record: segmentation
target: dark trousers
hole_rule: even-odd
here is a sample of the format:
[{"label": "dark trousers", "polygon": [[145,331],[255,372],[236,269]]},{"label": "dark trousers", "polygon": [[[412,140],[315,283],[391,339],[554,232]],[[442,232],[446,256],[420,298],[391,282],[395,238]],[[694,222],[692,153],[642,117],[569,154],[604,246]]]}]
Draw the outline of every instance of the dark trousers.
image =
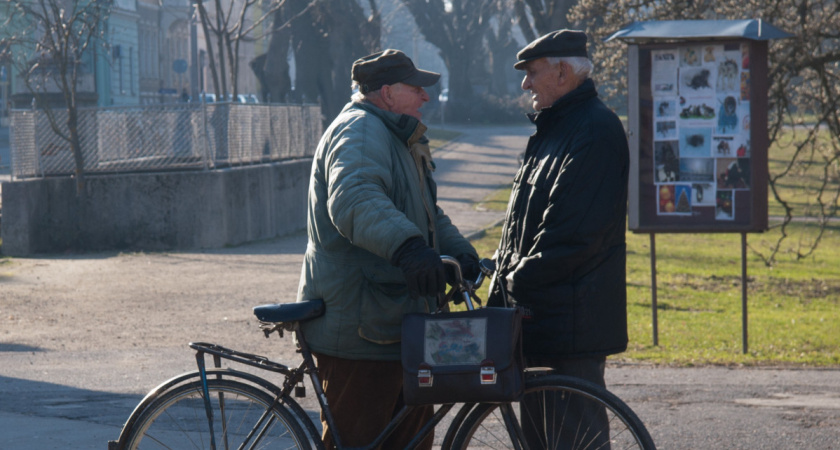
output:
[{"label": "dark trousers", "polygon": [[[609,425],[604,408],[579,395],[550,394],[543,392],[532,394],[526,394],[520,403],[520,409],[523,432],[530,448],[549,449],[583,448],[585,443],[587,448],[609,449]],[[554,373],[584,379],[604,388],[605,357],[577,359],[557,359],[527,358],[528,367],[549,367],[554,369]]]},{"label": "dark trousers", "polygon": [[[404,405],[402,395],[402,367],[400,361],[370,361],[345,359],[320,354],[316,354],[319,376],[343,446],[361,447],[370,444]],[[432,417],[434,410],[432,406],[424,406],[415,408],[384,442],[379,448],[384,449],[403,449],[415,435]],[[335,444],[322,411],[323,440],[327,449],[335,449]],[[430,433],[417,449],[431,449],[433,442],[433,433]]]}]

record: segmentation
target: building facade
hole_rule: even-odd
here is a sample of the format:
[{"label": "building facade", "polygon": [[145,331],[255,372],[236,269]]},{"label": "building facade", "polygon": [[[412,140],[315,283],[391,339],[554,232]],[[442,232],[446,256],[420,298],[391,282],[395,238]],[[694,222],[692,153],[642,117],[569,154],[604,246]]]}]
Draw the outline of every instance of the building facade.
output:
[{"label": "building facade", "polygon": [[[78,104],[89,106],[136,105],[181,102],[195,97],[198,92],[216,92],[208,64],[206,38],[194,12],[196,0],[114,0],[104,25],[106,45],[98,45],[85,60],[77,92]],[[32,101],[32,94],[11,63],[0,61],[0,119],[11,107],[20,108],[29,107]],[[238,93],[247,94],[259,92],[258,83],[248,64],[255,57],[255,48],[262,47],[261,37],[255,42],[249,39],[241,41],[239,52]],[[63,103],[58,85],[51,85],[45,90],[48,103],[57,106]],[[262,5],[258,4],[249,10],[246,23],[252,23],[262,15]],[[227,93],[232,92],[229,75]],[[77,0],[48,0],[59,3]],[[260,30],[255,30],[251,36],[263,34]],[[213,47],[217,43],[213,35]],[[232,0],[238,3],[244,0]]]},{"label": "building facade", "polygon": [[97,87],[98,99],[98,106],[117,105],[131,105],[138,104],[140,96],[139,85],[139,50],[137,0],[115,0],[108,21],[108,36],[110,51],[110,59],[107,54],[105,59],[108,63],[104,69],[103,77],[106,82]]}]

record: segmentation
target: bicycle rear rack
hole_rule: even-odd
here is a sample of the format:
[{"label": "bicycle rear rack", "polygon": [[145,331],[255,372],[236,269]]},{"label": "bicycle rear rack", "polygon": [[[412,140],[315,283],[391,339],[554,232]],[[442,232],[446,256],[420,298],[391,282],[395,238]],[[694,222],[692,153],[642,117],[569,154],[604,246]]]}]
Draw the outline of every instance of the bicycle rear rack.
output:
[{"label": "bicycle rear rack", "polygon": [[[192,342],[188,345],[198,352],[198,356],[205,354],[210,354],[216,357],[225,359],[266,370],[287,375],[291,374],[291,369],[287,366],[270,360],[263,356],[238,351],[215,344],[199,342]],[[220,362],[217,358],[216,363],[216,368],[220,367]]]}]

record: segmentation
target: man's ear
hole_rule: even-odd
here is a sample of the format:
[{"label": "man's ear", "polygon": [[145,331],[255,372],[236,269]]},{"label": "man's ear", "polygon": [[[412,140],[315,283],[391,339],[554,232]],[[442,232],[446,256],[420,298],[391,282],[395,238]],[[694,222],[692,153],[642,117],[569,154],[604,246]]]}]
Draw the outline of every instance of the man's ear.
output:
[{"label": "man's ear", "polygon": [[393,104],[392,95],[392,85],[383,85],[380,89],[380,97],[385,104],[390,108]]}]

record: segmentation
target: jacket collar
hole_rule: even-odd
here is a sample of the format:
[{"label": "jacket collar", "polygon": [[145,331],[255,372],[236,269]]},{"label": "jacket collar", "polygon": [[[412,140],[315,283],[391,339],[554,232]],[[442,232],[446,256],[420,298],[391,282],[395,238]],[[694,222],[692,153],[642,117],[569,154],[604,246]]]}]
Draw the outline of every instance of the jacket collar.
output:
[{"label": "jacket collar", "polygon": [[551,118],[561,117],[574,107],[594,97],[598,97],[594,82],[591,78],[587,78],[576,88],[554,102],[551,106],[544,108],[539,111],[527,114],[532,123],[538,126]]},{"label": "jacket collar", "polygon": [[425,139],[424,134],[427,128],[424,124],[414,117],[404,114],[399,114],[384,110],[367,101],[356,102],[354,101],[347,105],[344,110],[355,107],[363,110],[380,118],[390,131],[409,147],[420,140],[421,138]]}]

